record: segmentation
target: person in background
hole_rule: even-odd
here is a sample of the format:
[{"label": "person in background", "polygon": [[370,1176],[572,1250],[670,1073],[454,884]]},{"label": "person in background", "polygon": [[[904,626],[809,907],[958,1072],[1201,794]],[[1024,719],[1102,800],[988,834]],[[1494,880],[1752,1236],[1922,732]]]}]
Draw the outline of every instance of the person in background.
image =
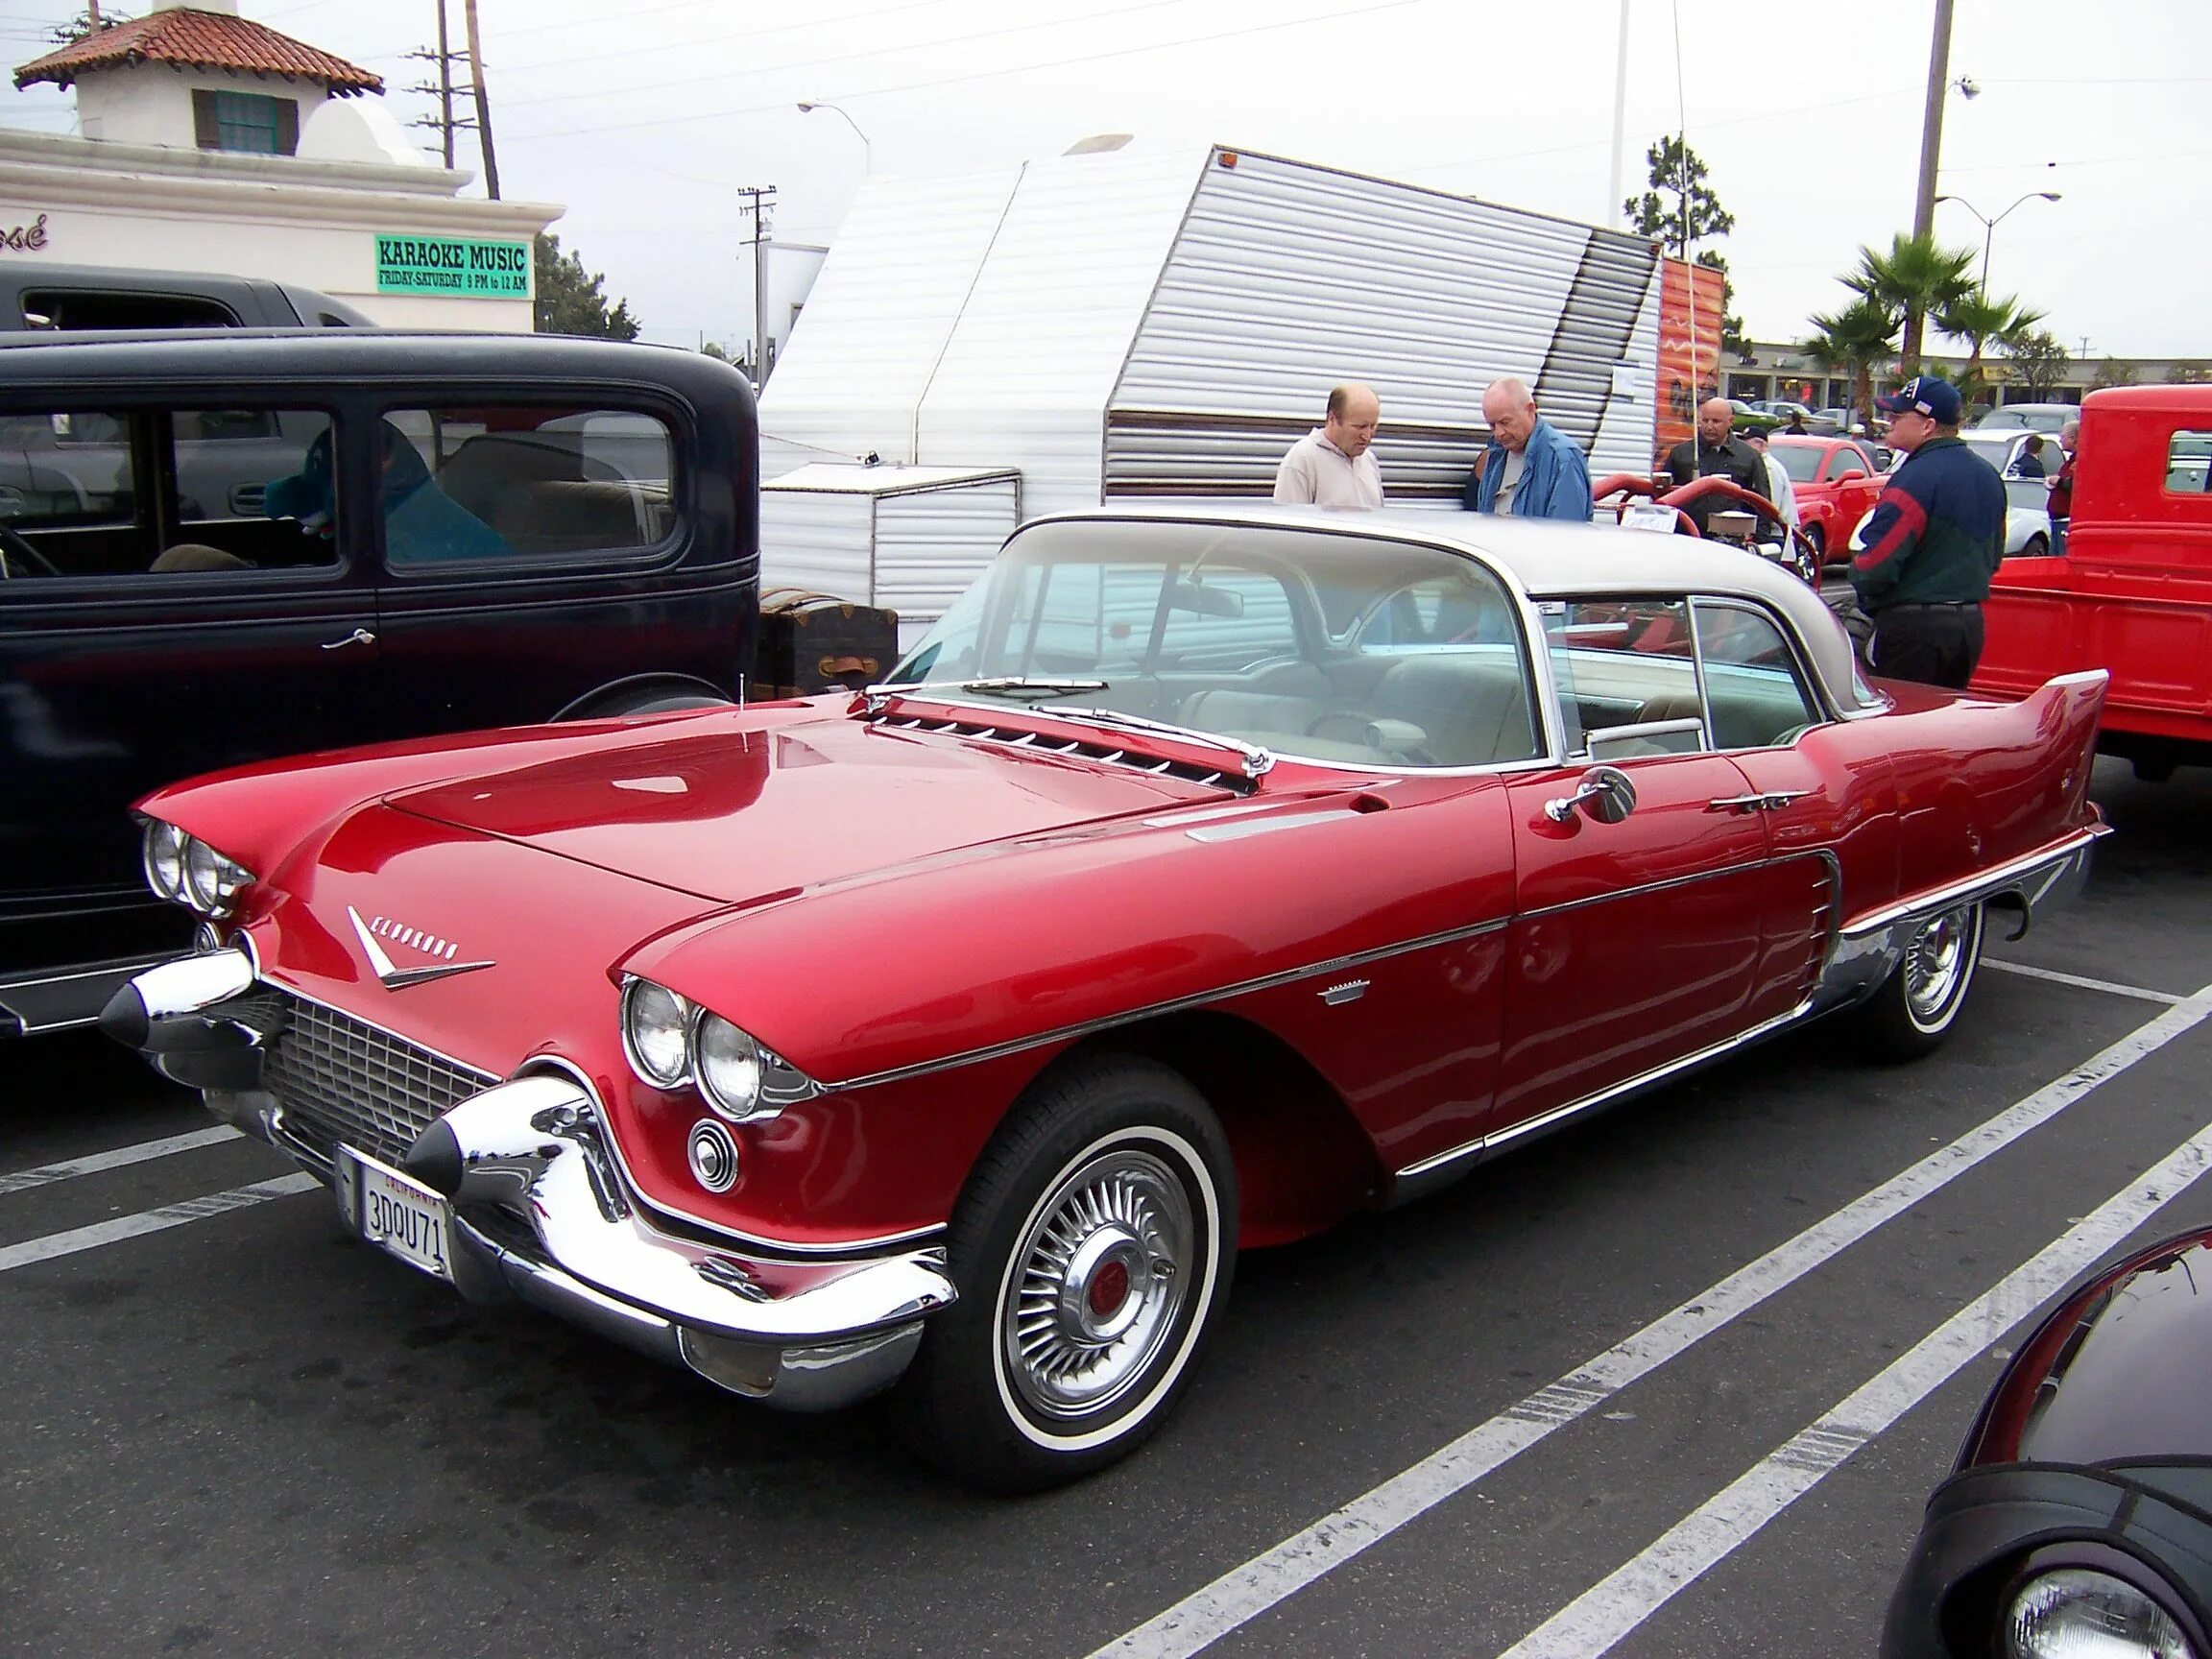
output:
[{"label": "person in background", "polygon": [[1788,435],[1800,436],[1809,435],[1802,411],[1793,409],[1789,416],[1784,431]]},{"label": "person in background", "polygon": [[2043,456],[2045,442],[2040,434],[2033,434],[2029,437],[2013,466],[2013,471],[2020,477],[2040,479],[2048,476]]},{"label": "person in background", "polygon": [[1791,478],[1779,460],[1770,450],[1767,434],[1746,434],[1745,441],[1761,455],[1766,476],[1766,486],[1761,492],[1775,505],[1788,528],[1794,533],[1802,526]]},{"label": "person in background", "polygon": [[2050,482],[2047,502],[2047,511],[2052,521],[2051,550],[2054,556],[2063,555],[2071,512],[2071,502],[2080,424],[2079,420],[2067,420],[2059,435],[2063,458],[2058,472]]},{"label": "person in background", "polygon": [[2004,550],[2007,497],[2000,476],[1957,436],[1962,402],[1956,388],[1939,377],[1922,374],[1875,403],[1893,417],[1887,442],[1908,454],[1877,501],[1850,575],[1859,604],[1874,623],[1868,661],[1877,675],[1955,688],[1966,686],[1984,643],[1982,606]]},{"label": "person in background", "polygon": [[1334,387],[1327,401],[1325,423],[1295,443],[1280,463],[1272,495],[1275,501],[1334,507],[1374,509],[1383,506],[1384,496],[1378,462],[1370,450],[1381,418],[1379,398],[1371,389],[1356,382]]},{"label": "person in background", "polygon": [[[1743,440],[1731,434],[1736,410],[1728,398],[1713,397],[1699,406],[1695,434],[1670,452],[1666,468],[1676,489],[1704,476],[1719,475],[1757,494],[1767,495],[1767,475],[1763,457]],[[1684,510],[1703,534],[1711,512],[1730,509],[1732,503],[1708,497],[1689,504]]]},{"label": "person in background", "polygon": [[1589,523],[1594,504],[1585,458],[1574,441],[1540,416],[1527,384],[1515,376],[1495,380],[1483,393],[1480,411],[1492,436],[1463,489],[1463,506],[1470,511]]}]

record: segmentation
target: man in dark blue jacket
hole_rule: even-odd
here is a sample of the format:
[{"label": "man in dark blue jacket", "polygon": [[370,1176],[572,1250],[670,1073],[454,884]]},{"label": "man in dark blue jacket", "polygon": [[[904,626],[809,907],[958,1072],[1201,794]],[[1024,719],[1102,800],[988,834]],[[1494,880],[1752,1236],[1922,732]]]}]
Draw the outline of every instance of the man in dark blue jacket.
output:
[{"label": "man in dark blue jacket", "polygon": [[1515,376],[1493,381],[1482,397],[1482,414],[1492,437],[1462,492],[1466,510],[1522,517],[1544,517],[1587,524],[1592,520],[1593,503],[1586,461],[1574,441],[1540,417],[1527,384]]},{"label": "man in dark blue jacket", "polygon": [[1983,605],[2005,546],[2007,495],[1996,470],[1957,437],[1962,403],[1958,389],[1936,376],[1920,375],[1875,404],[1893,418],[1886,442],[1910,453],[1877,502],[1851,571],[1858,601],[1875,624],[1868,661],[1877,675],[1957,688],[1965,687],[1984,646]]}]

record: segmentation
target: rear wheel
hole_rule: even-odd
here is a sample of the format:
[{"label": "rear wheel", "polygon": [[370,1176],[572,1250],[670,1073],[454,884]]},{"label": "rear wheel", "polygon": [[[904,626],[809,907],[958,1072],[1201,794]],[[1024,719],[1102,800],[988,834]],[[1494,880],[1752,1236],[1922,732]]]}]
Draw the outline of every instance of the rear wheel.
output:
[{"label": "rear wheel", "polygon": [[1236,1255],[1237,1190],[1227,1141],[1207,1103],[1181,1074],[1149,1061],[1122,1055],[1079,1062],[1040,1081],[984,1151],[953,1215],[948,1259],[961,1300],[933,1318],[902,1392],[917,1451],[957,1478],[997,1490],[1035,1490],[1078,1478],[1126,1455],[1155,1431],[1177,1402],[1228,1292]]},{"label": "rear wheel", "polygon": [[1824,564],[1826,557],[1825,534],[1822,528],[1819,524],[1807,525],[1801,532],[1812,549],[1816,564]]},{"label": "rear wheel", "polygon": [[1957,1022],[1974,979],[1982,953],[1986,907],[1978,902],[1938,913],[1920,924],[1888,978],[1861,1011],[1865,1032],[1879,1057],[1892,1062],[1913,1059],[1934,1051],[1945,1041]]}]

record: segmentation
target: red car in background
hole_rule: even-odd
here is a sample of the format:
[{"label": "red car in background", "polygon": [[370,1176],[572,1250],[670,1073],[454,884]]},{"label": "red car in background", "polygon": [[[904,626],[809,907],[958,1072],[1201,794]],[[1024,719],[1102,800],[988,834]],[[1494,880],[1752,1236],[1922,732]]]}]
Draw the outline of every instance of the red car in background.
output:
[{"label": "red car in background", "polygon": [[1803,533],[1813,543],[1823,564],[1847,561],[1850,531],[1874,504],[1882,487],[1881,471],[1869,447],[1846,437],[1775,435],[1769,439],[1769,450],[1791,477]]}]

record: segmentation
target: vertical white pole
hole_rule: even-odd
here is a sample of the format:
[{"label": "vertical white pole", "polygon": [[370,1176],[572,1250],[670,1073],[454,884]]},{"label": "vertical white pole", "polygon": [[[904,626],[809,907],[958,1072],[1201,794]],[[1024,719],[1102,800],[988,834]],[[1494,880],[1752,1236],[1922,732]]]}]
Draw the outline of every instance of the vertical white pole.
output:
[{"label": "vertical white pole", "polygon": [[1628,31],[1630,0],[1621,0],[1617,51],[1617,68],[1611,152],[1611,174],[1608,200],[1600,223],[1622,226],[1625,221],[1623,186],[1623,152],[1628,64]]}]

